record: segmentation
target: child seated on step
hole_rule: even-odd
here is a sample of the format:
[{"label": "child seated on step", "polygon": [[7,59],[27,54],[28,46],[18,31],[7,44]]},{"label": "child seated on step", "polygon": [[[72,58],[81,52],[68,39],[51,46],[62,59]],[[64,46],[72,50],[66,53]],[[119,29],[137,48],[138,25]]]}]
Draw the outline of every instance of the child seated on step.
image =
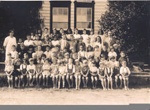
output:
[{"label": "child seated on step", "polygon": [[33,86],[34,80],[35,82],[36,74],[36,67],[34,63],[34,59],[30,58],[29,61],[29,65],[27,66],[27,70],[29,77],[29,85],[32,86]]},{"label": "child seated on step", "polygon": [[13,63],[11,59],[8,59],[5,63],[5,69],[4,70],[7,76],[8,87],[10,88],[13,87],[13,75],[12,75],[14,71],[14,67]]},{"label": "child seated on step", "polygon": [[124,89],[127,90],[129,89],[129,76],[131,73],[130,69],[127,67],[127,62],[126,61],[122,61],[122,65],[120,69],[120,73],[122,77],[124,85]]},{"label": "child seated on step", "polygon": [[87,59],[83,59],[82,62],[81,68],[82,66],[81,71],[81,73],[83,85],[84,88],[87,87],[88,82],[89,78],[89,68]]},{"label": "child seated on step", "polygon": [[[27,78],[27,64],[28,66],[27,61],[26,59],[23,59],[22,64],[20,65],[21,79],[20,79],[23,87],[25,87],[25,78]],[[28,78],[27,81],[28,83]]]},{"label": "child seated on step", "polygon": [[57,58],[55,58],[52,60],[51,69],[51,76],[53,84],[53,87],[54,89],[57,88],[58,81],[59,75],[59,67],[57,62]]},{"label": "child seated on step", "polygon": [[65,87],[65,83],[66,71],[66,66],[64,61],[60,61],[59,64],[59,76],[58,87],[60,90],[61,86],[61,81],[62,83],[62,87],[64,88]]},{"label": "child seated on step", "polygon": [[106,74],[105,70],[106,66],[105,62],[100,62],[99,70],[99,74],[97,75],[99,75],[99,79],[100,79],[103,90],[106,90]]},{"label": "child seated on step", "polygon": [[43,70],[42,71],[43,64],[41,62],[41,58],[39,58],[37,59],[36,70],[36,81],[37,87],[39,87],[41,83],[42,78],[42,74]]},{"label": "child seated on step", "polygon": [[75,79],[75,83],[77,91],[79,88],[80,90],[81,77],[81,67],[80,63],[78,59],[76,59],[75,62],[75,75],[74,73]]},{"label": "child seated on step", "polygon": [[69,88],[73,87],[73,78],[75,71],[75,65],[73,63],[73,59],[71,58],[69,58],[68,63],[66,65],[66,73],[67,73],[66,77],[68,84]]},{"label": "child seated on step", "polygon": [[[43,82],[43,86],[48,86],[48,83],[49,79],[48,81],[50,74],[51,66],[49,62],[49,59],[45,59],[45,61],[43,65],[42,66],[42,70]],[[40,65],[41,65],[41,64],[40,63]]]}]

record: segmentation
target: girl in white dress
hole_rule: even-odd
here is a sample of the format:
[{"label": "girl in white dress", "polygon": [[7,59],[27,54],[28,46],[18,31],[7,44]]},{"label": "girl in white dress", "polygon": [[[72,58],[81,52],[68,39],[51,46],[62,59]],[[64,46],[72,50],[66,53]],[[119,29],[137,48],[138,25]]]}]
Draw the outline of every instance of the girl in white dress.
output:
[{"label": "girl in white dress", "polygon": [[49,60],[47,59],[45,59],[45,61],[42,67],[42,71],[43,81],[43,86],[48,86],[48,81],[50,74],[51,67],[49,63]]}]

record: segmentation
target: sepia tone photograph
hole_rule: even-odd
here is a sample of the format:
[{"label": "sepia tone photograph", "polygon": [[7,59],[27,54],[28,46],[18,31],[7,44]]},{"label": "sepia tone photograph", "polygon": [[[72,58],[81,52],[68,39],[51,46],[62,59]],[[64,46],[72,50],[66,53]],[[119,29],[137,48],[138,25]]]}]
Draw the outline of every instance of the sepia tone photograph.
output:
[{"label": "sepia tone photograph", "polygon": [[0,1],[0,100],[0,105],[118,105],[141,104],[150,104],[150,1],[120,1],[98,0],[52,0],[48,1]]}]

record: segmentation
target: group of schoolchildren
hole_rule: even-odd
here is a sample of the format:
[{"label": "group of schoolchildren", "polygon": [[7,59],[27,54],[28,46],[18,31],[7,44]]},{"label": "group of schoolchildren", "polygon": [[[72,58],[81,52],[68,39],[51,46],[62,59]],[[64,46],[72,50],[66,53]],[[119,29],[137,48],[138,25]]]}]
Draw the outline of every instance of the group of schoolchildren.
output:
[{"label": "group of schoolchildren", "polygon": [[128,66],[129,62],[128,58],[125,52],[121,50],[121,45],[120,41],[116,37],[112,35],[110,31],[102,35],[94,34],[93,30],[90,30],[89,36],[86,29],[83,30],[83,34],[78,34],[78,29],[75,29],[73,34],[69,28],[66,33],[62,28],[59,31],[53,28],[53,33],[49,34],[48,28],[45,28],[42,33],[35,33],[31,32],[31,34],[27,35],[26,39],[20,38],[18,39],[17,46],[13,45],[12,50],[7,56],[7,60],[5,62],[5,71],[7,75],[8,83],[9,87],[31,87],[35,86],[40,87],[49,87],[50,84],[55,88],[64,88],[66,87],[71,88],[75,87],[76,89],[92,87],[92,89],[97,88],[98,82],[100,82],[103,90],[110,90],[114,88],[114,85],[117,89],[119,87],[128,90],[129,80],[130,71]]}]

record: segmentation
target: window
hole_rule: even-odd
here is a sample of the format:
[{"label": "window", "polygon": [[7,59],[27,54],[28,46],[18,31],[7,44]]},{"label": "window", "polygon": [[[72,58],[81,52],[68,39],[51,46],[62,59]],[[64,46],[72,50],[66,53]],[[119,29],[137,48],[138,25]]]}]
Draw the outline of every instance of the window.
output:
[{"label": "window", "polygon": [[63,8],[58,7],[54,7],[56,8],[53,8],[53,23],[52,21],[53,25],[52,23],[54,29],[55,27],[56,29],[59,28],[59,29],[62,28],[67,29],[68,27],[68,8],[65,8],[61,7]]},{"label": "window", "polygon": [[88,30],[93,29],[94,29],[94,6],[95,2],[92,0],[80,0],[82,1],[76,0],[75,3],[75,13],[74,18],[75,16],[74,23],[74,28],[78,28],[81,32],[82,34],[82,31],[84,28]]},{"label": "window", "polygon": [[92,8],[77,8],[77,19],[76,24],[77,26],[75,27],[80,28],[92,28]]},{"label": "window", "polygon": [[70,28],[70,15],[71,17],[70,13],[71,1],[67,0],[69,1],[50,1],[50,32],[52,32],[52,31],[55,27],[58,31],[60,28],[64,28],[62,29],[67,30],[67,28]]}]

